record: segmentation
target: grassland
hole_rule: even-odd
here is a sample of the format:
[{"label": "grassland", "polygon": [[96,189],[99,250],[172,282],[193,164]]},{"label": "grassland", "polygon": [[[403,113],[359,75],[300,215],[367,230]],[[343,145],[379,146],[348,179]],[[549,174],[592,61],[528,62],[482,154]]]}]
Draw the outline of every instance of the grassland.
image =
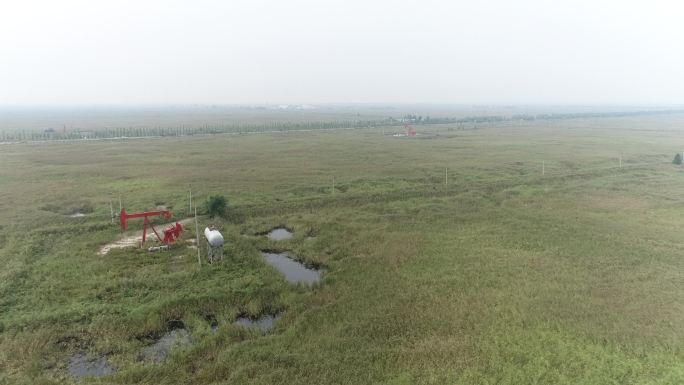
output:
[{"label": "grassland", "polygon": [[[684,384],[684,232],[684,170],[669,163],[682,144],[684,115],[541,122],[455,131],[449,125],[421,127],[417,138],[395,138],[380,129],[344,131],[74,143],[16,144],[0,148],[0,381],[13,384],[96,383],[190,384]],[[221,264],[198,267],[195,252],[181,244],[166,254],[120,249],[98,257],[98,247],[117,238],[119,229],[110,223],[110,200],[117,206],[120,194],[128,211],[167,204],[178,218],[187,217],[189,189],[201,199],[214,194],[226,195],[232,208],[231,220],[200,219],[200,226],[214,222],[227,237],[226,258]],[[261,261],[258,250],[275,247],[292,250],[305,261],[326,267],[324,281],[314,288],[293,286]],[[139,351],[172,320],[182,320],[195,342],[159,365],[142,361]],[[118,371],[109,377],[75,380],[64,370],[69,357],[80,351],[105,356]],[[237,314],[282,313],[274,333],[265,336],[231,325]],[[273,245],[257,234],[281,224],[294,230],[294,239]],[[92,213],[84,218],[68,218],[74,210]],[[208,319],[216,319],[219,331],[212,334]],[[183,237],[195,237],[192,228]]]}]

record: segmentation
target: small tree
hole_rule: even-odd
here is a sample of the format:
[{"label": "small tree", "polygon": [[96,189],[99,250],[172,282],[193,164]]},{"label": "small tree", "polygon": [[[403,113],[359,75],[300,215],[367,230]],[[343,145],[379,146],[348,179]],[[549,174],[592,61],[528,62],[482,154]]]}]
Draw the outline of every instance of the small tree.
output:
[{"label": "small tree", "polygon": [[682,155],[679,153],[677,153],[674,158],[672,162],[673,164],[680,165],[682,164]]},{"label": "small tree", "polygon": [[205,209],[208,214],[212,218],[216,216],[225,217],[226,213],[227,205],[227,199],[223,196],[218,195],[216,196],[210,196],[205,203]]}]

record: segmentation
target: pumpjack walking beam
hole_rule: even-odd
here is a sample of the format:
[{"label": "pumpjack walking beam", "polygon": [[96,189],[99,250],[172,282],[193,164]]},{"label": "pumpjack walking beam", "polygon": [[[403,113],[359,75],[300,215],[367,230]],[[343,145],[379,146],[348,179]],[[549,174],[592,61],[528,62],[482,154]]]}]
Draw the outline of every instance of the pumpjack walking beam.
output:
[{"label": "pumpjack walking beam", "polygon": [[127,213],[123,207],[120,213],[120,220],[122,232],[125,232],[126,228],[127,219],[144,218],[142,238],[142,244],[144,244],[146,240],[147,230],[148,224],[160,242],[166,244],[174,242],[179,236],[182,229],[181,225],[177,222],[173,227],[164,230],[164,238],[162,239],[152,224],[149,220],[150,217],[163,217],[165,221],[170,219],[171,215],[169,210],[152,211],[136,213]]}]

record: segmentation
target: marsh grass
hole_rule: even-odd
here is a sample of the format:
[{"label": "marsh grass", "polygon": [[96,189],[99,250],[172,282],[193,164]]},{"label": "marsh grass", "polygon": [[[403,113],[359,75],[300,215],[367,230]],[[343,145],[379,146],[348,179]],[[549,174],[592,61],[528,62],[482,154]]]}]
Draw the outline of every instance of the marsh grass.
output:
[{"label": "marsh grass", "polygon": [[[115,142],[7,146],[0,153],[0,262],[0,382],[23,384],[77,383],[65,373],[68,357],[78,352],[105,357],[117,372],[105,378],[78,380],[87,383],[416,384],[604,384],[608,383],[677,384],[684,382],[684,261],[681,257],[684,173],[670,163],[678,116],[541,124],[462,131],[432,125],[425,140],[396,140],[373,131],[151,140]],[[195,238],[194,223],[169,252],[151,253],[135,249],[115,249],[100,257],[97,249],[120,235],[117,224],[110,224],[109,203],[122,196],[127,210],[144,210],[160,202],[172,207],[176,219],[187,217],[189,189],[200,200],[215,194],[225,195],[240,220],[200,217],[200,228],[211,222],[225,234],[226,246],[223,263],[197,265],[196,252],[184,241]],[[305,263],[326,268],[322,283],[311,288],[289,284],[261,260],[259,249],[289,249]],[[168,329],[171,320],[182,321],[194,344],[174,352],[161,364],[148,364],[141,357],[141,350]],[[267,336],[231,324],[239,315],[282,314],[276,328]],[[259,234],[281,225],[295,232],[292,239],[273,243]],[[86,207],[92,208],[90,216],[75,221],[64,214]],[[449,186],[443,184],[444,167],[449,167]],[[335,195],[331,194],[330,179],[336,177]],[[541,160],[546,160],[546,175],[541,175]],[[623,153],[622,169],[615,159]]]}]

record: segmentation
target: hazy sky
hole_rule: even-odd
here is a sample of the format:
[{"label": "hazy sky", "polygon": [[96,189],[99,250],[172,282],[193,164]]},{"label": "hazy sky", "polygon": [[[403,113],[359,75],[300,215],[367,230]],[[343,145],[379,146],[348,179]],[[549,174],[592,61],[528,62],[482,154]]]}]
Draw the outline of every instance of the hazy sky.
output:
[{"label": "hazy sky", "polygon": [[497,1],[375,1],[371,0],[317,1],[257,0],[195,1],[0,0],[0,104],[271,103],[376,102],[509,103],[531,103],[684,104],[684,6],[677,1],[645,0]]}]

